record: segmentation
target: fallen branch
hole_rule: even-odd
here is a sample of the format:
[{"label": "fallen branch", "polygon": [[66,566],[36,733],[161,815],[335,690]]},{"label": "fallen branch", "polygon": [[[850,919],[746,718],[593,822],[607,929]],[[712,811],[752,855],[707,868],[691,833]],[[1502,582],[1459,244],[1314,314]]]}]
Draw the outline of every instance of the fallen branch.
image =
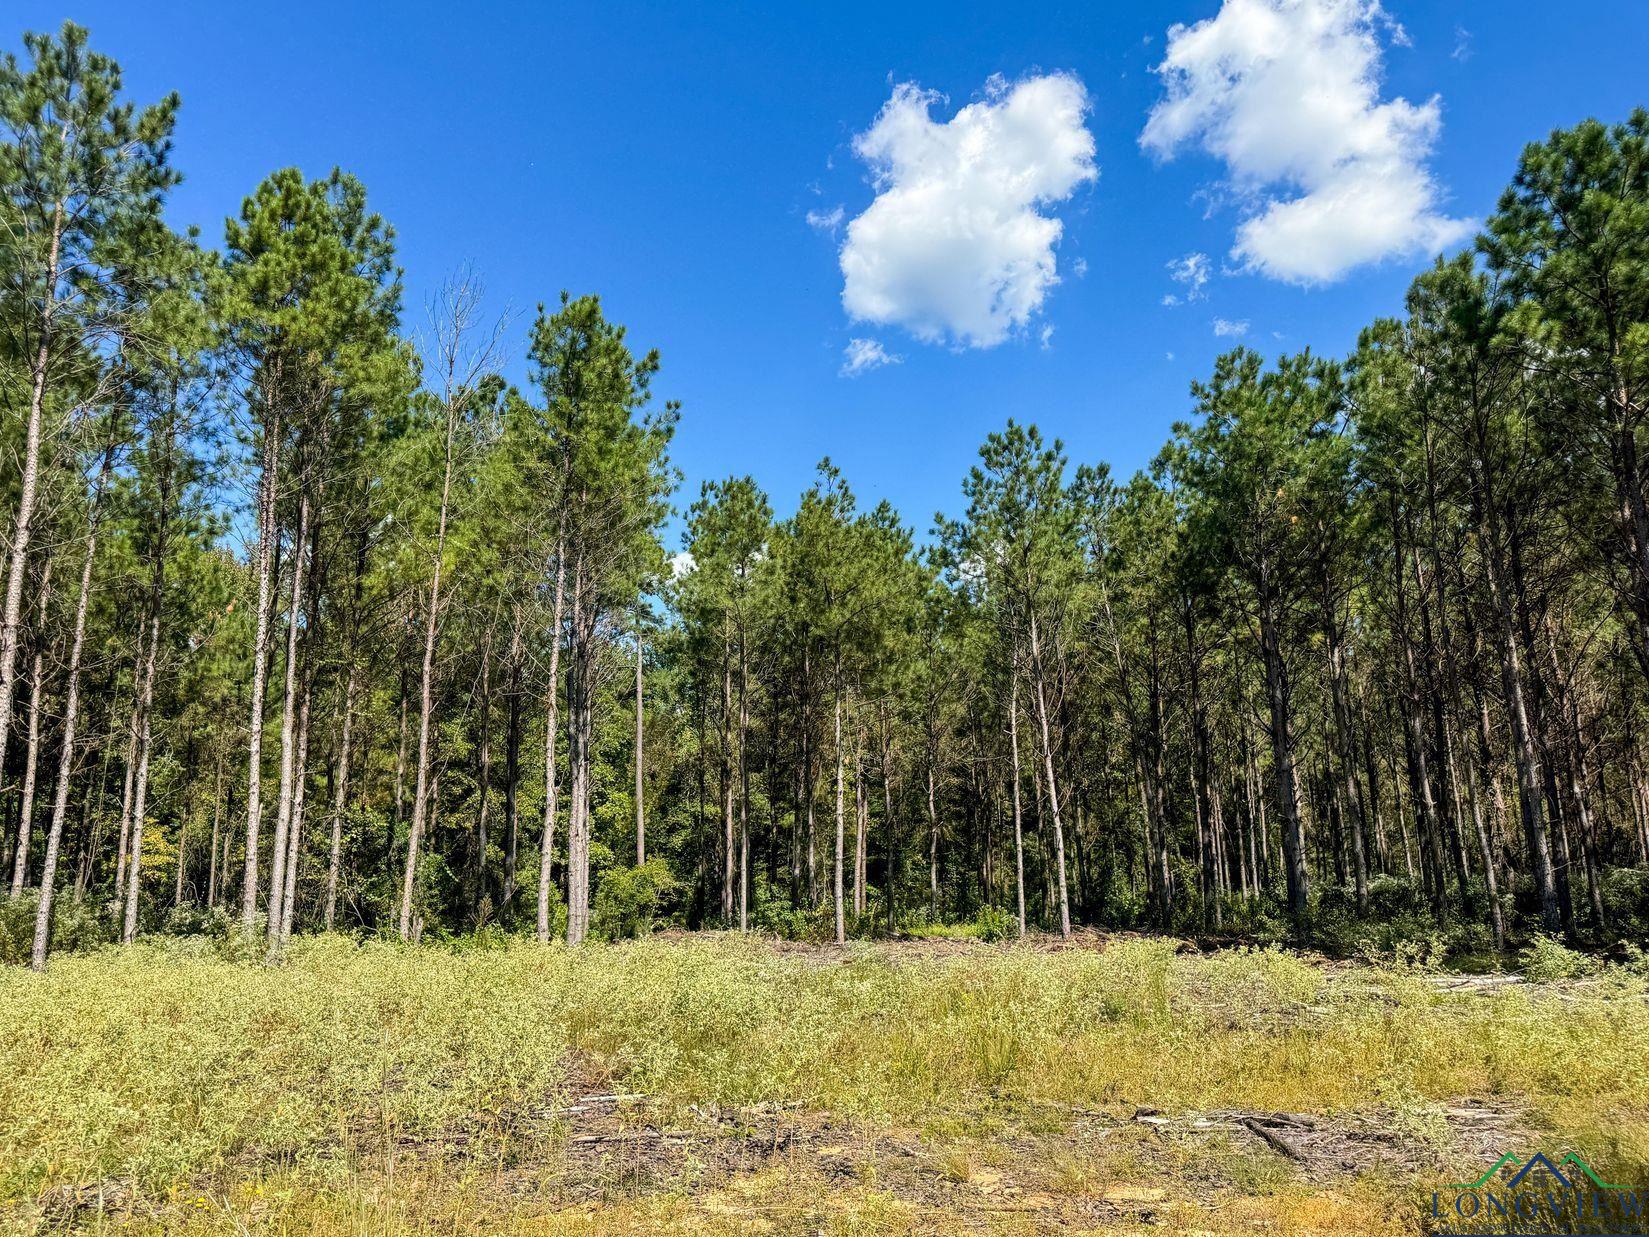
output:
[{"label": "fallen branch", "polygon": [[1440,976],[1430,977],[1430,984],[1441,992],[1482,991],[1512,985],[1524,984],[1526,980],[1523,975],[1495,973],[1486,975],[1470,976]]},{"label": "fallen branch", "polygon": [[685,1132],[643,1131],[605,1134],[592,1134],[576,1136],[569,1139],[569,1144],[586,1145],[617,1143],[644,1143],[648,1142],[671,1143],[686,1143],[692,1136]]},{"label": "fallen branch", "polygon": [[1243,1117],[1238,1120],[1243,1126],[1266,1142],[1270,1147],[1285,1157],[1298,1162],[1304,1162],[1306,1158],[1299,1150],[1274,1131],[1268,1128],[1258,1119],[1251,1117]]}]

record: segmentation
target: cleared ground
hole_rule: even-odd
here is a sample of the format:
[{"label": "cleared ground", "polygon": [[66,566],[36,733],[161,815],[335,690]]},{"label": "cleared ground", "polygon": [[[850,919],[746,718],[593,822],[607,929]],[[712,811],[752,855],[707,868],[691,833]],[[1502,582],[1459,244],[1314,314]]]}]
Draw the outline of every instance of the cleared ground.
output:
[{"label": "cleared ground", "polygon": [[128,1227],[155,1232],[1121,1232],[1420,1233],[1435,1185],[1473,1179],[1505,1152],[1579,1152],[1615,1182],[1649,1182],[1649,986],[1621,970],[1549,984],[1322,963],[1274,951],[1195,954],[1175,941],[1083,938],[1070,948],[947,941],[829,949],[704,936],[594,947],[405,948],[331,937],[297,942],[279,970],[224,959],[210,945],[173,943],[60,959],[45,977],[10,968],[0,974],[0,1223],[18,1231]]}]

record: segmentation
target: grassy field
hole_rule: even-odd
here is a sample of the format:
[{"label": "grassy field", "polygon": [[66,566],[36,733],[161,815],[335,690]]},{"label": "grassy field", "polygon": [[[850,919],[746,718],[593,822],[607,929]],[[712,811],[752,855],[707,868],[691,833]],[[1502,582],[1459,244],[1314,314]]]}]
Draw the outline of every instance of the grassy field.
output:
[{"label": "grassy field", "polygon": [[1090,939],[1071,949],[937,941],[833,950],[702,936],[569,950],[520,944],[452,951],[323,938],[298,942],[274,972],[179,942],[61,958],[44,977],[10,967],[0,974],[0,1221],[9,1231],[66,1228],[180,1232],[1271,1232],[1418,1233],[1433,1184],[1473,1178],[1504,1151],[1577,1150],[1616,1181],[1649,1181],[1649,985],[1621,970],[1566,981],[1499,983],[1309,961],[1279,952],[1185,953],[1174,941]]}]

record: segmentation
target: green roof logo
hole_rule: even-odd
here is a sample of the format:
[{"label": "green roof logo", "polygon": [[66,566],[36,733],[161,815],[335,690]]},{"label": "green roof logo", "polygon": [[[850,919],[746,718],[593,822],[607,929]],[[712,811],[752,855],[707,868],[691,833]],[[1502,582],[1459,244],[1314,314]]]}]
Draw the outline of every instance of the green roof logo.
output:
[{"label": "green roof logo", "polygon": [[1585,1160],[1572,1151],[1555,1164],[1541,1152],[1537,1152],[1519,1165],[1518,1156],[1509,1152],[1501,1156],[1477,1181],[1466,1183],[1450,1183],[1447,1188],[1461,1190],[1481,1189],[1493,1182],[1507,1165],[1518,1166],[1517,1171],[1507,1183],[1508,1188],[1516,1188],[1530,1171],[1537,1167],[1544,1167],[1564,1188],[1575,1188],[1583,1175],[1597,1188],[1611,1190],[1625,1188],[1604,1182]]}]

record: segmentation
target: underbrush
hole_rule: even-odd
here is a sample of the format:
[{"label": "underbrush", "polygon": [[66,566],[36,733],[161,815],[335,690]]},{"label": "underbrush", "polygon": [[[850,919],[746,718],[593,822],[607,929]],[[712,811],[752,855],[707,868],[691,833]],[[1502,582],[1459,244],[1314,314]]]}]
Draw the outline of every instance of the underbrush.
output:
[{"label": "underbrush", "polygon": [[524,1154],[523,1114],[553,1105],[572,1071],[673,1103],[795,1103],[867,1121],[930,1124],[1044,1105],[1327,1111],[1425,1104],[1465,1095],[1516,1095],[1604,1128],[1611,1114],[1649,1112],[1649,1029],[1643,980],[1609,966],[1582,992],[1508,991],[1468,998],[1442,996],[1415,973],[1362,967],[1329,972],[1276,948],[1187,956],[1170,940],[1115,941],[1101,951],[971,950],[956,958],[903,957],[881,946],[855,945],[839,963],[727,935],[568,949],[494,937],[483,950],[413,947],[332,937],[297,939],[279,969],[229,960],[205,938],[60,958],[46,976],[9,968],[0,977],[0,1197],[32,1197],[46,1184],[130,1177],[148,1192],[245,1172],[248,1165],[321,1165],[372,1159],[418,1137],[459,1132],[485,1155]]},{"label": "underbrush", "polygon": [[[50,945],[53,952],[84,952],[119,939],[113,911],[91,902],[78,902],[61,897],[53,904]],[[39,899],[39,890],[27,890],[16,896],[0,895],[0,963],[27,965],[31,956]]]}]

